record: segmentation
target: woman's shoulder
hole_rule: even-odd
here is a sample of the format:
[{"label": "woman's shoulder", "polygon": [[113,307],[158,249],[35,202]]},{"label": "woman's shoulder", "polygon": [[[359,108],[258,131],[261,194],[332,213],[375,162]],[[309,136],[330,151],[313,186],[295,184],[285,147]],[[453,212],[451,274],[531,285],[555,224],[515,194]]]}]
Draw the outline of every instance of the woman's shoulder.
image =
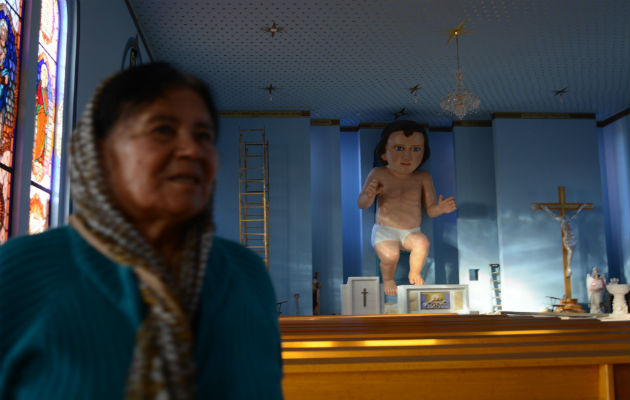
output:
[{"label": "woman's shoulder", "polygon": [[26,291],[47,288],[46,292],[53,293],[55,287],[61,287],[73,274],[69,273],[71,240],[69,227],[54,228],[40,234],[20,236],[9,240],[0,247],[0,298],[4,297],[11,290],[21,290]]},{"label": "woman's shoulder", "polygon": [[[64,227],[52,229],[40,234],[16,237],[9,240],[0,247],[0,320],[11,321],[6,330],[0,333],[4,340],[19,334],[41,317],[47,314],[43,310],[47,308],[67,286],[68,279],[72,279],[68,269],[68,257],[64,257],[62,248],[68,248],[70,242],[68,229]],[[19,314],[14,313],[15,309],[19,310]]]},{"label": "woman's shoulder", "polygon": [[240,267],[250,269],[257,269],[264,268],[264,264],[260,256],[250,249],[235,241],[220,237],[215,236],[213,242],[211,253],[211,259],[215,259],[219,257],[232,264],[238,265]]},{"label": "woman's shoulder", "polygon": [[0,267],[5,267],[8,265],[21,264],[46,260],[59,257],[64,249],[68,249],[70,244],[71,228],[67,226],[50,229],[43,233],[31,235],[25,235],[9,239],[7,242],[0,246]]},{"label": "woman's shoulder", "polygon": [[[271,316],[275,316],[276,299],[272,283],[261,257],[251,250],[236,242],[222,238],[215,237],[205,272],[201,301],[202,314],[211,320],[225,318],[230,320],[230,326],[237,323],[248,325],[254,319],[265,325],[271,323]],[[238,319],[234,315],[239,315]]]},{"label": "woman's shoulder", "polygon": [[210,257],[206,272],[206,281],[211,283],[214,293],[219,293],[223,290],[232,290],[238,292],[254,293],[259,296],[263,293],[273,293],[271,279],[261,256],[239,243],[225,238],[215,237],[214,239]]}]

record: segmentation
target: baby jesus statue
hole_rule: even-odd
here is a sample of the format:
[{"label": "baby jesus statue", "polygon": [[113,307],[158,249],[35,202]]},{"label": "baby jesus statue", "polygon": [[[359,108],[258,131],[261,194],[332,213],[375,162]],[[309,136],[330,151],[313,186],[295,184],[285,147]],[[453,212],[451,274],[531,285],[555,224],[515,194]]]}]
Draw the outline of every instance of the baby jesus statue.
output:
[{"label": "baby jesus statue", "polygon": [[378,196],[376,222],[373,228],[371,243],[379,259],[385,294],[389,296],[397,296],[397,288],[394,277],[401,249],[410,251],[409,264],[410,262],[409,282],[414,285],[423,285],[424,281],[421,274],[429,249],[430,243],[427,237],[420,230],[422,215],[421,205],[424,204],[427,215],[432,218],[457,210],[453,196],[444,199],[442,195],[437,200],[432,177],[428,172],[419,170],[420,166],[429,158],[430,154],[428,139],[423,126],[413,121],[403,120],[391,123],[385,127],[375,151],[375,156],[381,159],[386,166],[373,168],[368,175],[356,203],[362,210],[370,207]]}]

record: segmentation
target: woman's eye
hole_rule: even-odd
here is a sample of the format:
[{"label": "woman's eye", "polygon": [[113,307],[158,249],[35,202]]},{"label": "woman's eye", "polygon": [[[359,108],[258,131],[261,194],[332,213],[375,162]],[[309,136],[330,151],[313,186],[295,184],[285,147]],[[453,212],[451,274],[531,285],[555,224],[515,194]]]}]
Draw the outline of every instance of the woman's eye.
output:
[{"label": "woman's eye", "polygon": [[402,151],[403,149],[403,147],[401,146],[395,146],[395,150],[398,151]]},{"label": "woman's eye", "polygon": [[161,136],[168,136],[173,135],[175,131],[174,128],[169,125],[157,125],[153,130],[154,133]]},{"label": "woman's eye", "polygon": [[195,136],[198,140],[207,141],[214,141],[214,133],[211,131],[207,131],[203,130],[205,131],[200,131],[195,134]]},{"label": "woman's eye", "polygon": [[414,152],[418,152],[422,150],[421,149],[420,147],[414,147],[413,150]]}]

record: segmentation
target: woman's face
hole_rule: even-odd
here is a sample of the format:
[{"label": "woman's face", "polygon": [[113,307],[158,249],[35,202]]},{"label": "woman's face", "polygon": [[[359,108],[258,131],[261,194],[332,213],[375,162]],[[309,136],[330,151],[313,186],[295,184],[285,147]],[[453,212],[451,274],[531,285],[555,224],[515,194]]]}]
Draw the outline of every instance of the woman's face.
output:
[{"label": "woman's face", "polygon": [[133,222],[156,222],[177,223],[186,221],[203,212],[210,198],[212,186],[218,167],[218,156],[215,146],[214,122],[201,98],[190,89],[173,89],[152,103],[130,112],[117,122],[100,145],[101,155],[106,181],[116,203]]}]

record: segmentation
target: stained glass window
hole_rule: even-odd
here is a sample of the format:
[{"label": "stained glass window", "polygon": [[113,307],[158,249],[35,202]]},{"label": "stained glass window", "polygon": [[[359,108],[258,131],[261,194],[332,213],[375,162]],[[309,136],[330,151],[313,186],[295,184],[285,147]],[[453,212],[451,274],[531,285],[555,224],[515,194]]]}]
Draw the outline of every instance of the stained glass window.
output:
[{"label": "stained glass window", "polygon": [[37,233],[46,230],[50,223],[50,201],[53,194],[53,183],[56,167],[59,163],[61,146],[62,118],[64,75],[63,63],[58,58],[60,51],[60,38],[65,37],[65,21],[59,19],[65,15],[60,12],[60,5],[58,0],[42,0],[41,18],[37,70],[37,80],[35,116],[35,124],[31,181],[29,221],[29,233]]},{"label": "stained glass window", "polygon": [[10,223],[10,207],[12,188],[11,188],[14,170],[13,159],[15,132],[15,123],[17,114],[19,82],[20,52],[22,21],[22,0],[12,0],[5,2],[0,2],[0,244],[8,239]]}]

